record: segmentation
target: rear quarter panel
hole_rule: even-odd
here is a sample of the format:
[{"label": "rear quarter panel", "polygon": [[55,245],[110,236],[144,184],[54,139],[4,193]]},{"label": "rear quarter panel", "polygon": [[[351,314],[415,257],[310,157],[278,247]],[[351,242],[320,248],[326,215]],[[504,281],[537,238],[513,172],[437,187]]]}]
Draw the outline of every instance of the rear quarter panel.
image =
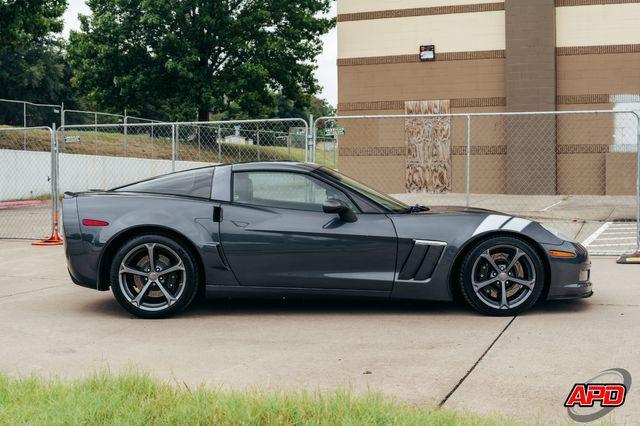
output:
[{"label": "rear quarter panel", "polygon": [[[95,283],[98,279],[102,257],[106,247],[115,242],[122,235],[153,228],[160,232],[164,230],[178,234],[191,243],[203,265],[206,283],[214,282],[220,284],[235,285],[235,280],[231,273],[225,273],[226,269],[216,249],[216,244],[219,244],[219,230],[218,223],[213,221],[213,210],[217,203],[209,200],[184,197],[146,194],[108,193],[80,195],[77,199],[77,206],[79,221],[79,229],[83,245],[83,256],[73,262],[81,272],[82,277]],[[86,226],[82,224],[82,219],[94,219],[108,222],[109,226]],[[99,286],[104,289],[104,285]]]}]

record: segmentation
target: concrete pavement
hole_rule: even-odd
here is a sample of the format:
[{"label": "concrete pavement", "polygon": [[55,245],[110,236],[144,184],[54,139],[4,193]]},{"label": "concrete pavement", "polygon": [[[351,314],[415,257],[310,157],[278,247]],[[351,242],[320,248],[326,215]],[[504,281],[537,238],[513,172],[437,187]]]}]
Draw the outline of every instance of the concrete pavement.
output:
[{"label": "concrete pavement", "polygon": [[[74,286],[67,276],[62,247],[33,247],[23,241],[0,241],[4,269],[0,276],[0,371],[21,376],[35,372],[46,376],[79,377],[101,369],[116,371],[137,367],[165,379],[230,389],[256,388],[268,390],[328,390],[347,387],[361,393],[370,389],[412,404],[438,404],[444,400],[444,406],[481,413],[495,413],[528,422],[554,420],[562,422],[569,420],[562,404],[573,384],[591,378],[604,369],[619,367],[628,369],[636,380],[640,380],[640,266],[616,265],[613,258],[593,258],[593,278],[596,295],[588,300],[547,304],[515,319],[483,317],[453,304],[343,301],[224,301],[202,302],[176,318],[158,321],[137,320],[120,308],[111,295]],[[640,386],[633,385],[625,406],[614,411],[616,422],[640,418]]]}]

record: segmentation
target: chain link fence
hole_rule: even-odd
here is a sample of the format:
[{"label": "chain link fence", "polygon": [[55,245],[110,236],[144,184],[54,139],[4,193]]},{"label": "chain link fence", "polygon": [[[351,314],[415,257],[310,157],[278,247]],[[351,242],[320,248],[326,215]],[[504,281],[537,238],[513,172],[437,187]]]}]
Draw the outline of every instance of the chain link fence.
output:
[{"label": "chain link fence", "polygon": [[307,140],[308,128],[306,121],[299,119],[273,119],[269,120],[246,120],[202,123],[176,123],[177,136],[176,159],[184,161],[201,161],[219,163],[257,161],[306,161],[305,145]]},{"label": "chain link fence", "polygon": [[48,127],[20,128],[0,128],[0,156],[4,166],[0,171],[0,238],[42,238],[51,233],[55,207],[52,201],[66,191],[104,190],[166,173],[219,163],[249,161],[305,161],[309,155],[306,150],[309,131],[307,123],[301,119],[270,119],[209,122],[164,123],[142,120],[136,123],[98,123],[67,125],[55,130]]},{"label": "chain link fence", "polygon": [[0,124],[10,127],[26,127],[49,126],[53,123],[60,123],[62,119],[63,109],[61,105],[38,103],[34,103],[26,101],[7,99],[0,99]]},{"label": "chain link fence", "polygon": [[252,120],[209,122],[103,124],[63,126],[57,133],[60,143],[59,165],[59,191],[83,191],[95,189],[107,189],[166,173],[213,164],[232,162],[286,160],[301,161],[305,160],[305,143],[308,127],[302,119],[273,119],[269,120]]},{"label": "chain link fence", "polygon": [[329,140],[339,147],[336,169],[410,204],[468,206],[495,210],[539,220],[585,243],[593,254],[617,254],[634,251],[639,247],[638,218],[638,173],[640,133],[638,115],[630,111],[566,111],[568,112],[460,114],[328,117],[317,119],[312,130],[316,141],[315,159],[322,154],[318,152],[319,145]]},{"label": "chain link fence", "polygon": [[53,159],[52,151],[53,133],[52,129],[48,127],[33,127],[31,128],[0,128],[0,197],[0,238],[23,238],[34,239],[43,238],[51,234],[53,209],[52,205]]},{"label": "chain link fence", "polygon": [[[207,122],[158,123],[153,121],[93,123],[62,126],[56,132],[47,127],[19,128],[0,128],[0,150],[5,166],[0,173],[0,238],[41,238],[51,229],[51,179],[55,174],[59,192],[110,188],[169,172],[211,164],[248,161],[311,161],[331,167],[411,204],[471,206],[496,210],[540,220],[584,242],[594,254],[618,254],[638,249],[638,149],[640,130],[636,113],[626,111],[572,111],[563,112],[323,117],[316,120],[312,129],[301,119],[246,120]],[[58,164],[56,175],[52,167],[52,134],[57,142]]]}]

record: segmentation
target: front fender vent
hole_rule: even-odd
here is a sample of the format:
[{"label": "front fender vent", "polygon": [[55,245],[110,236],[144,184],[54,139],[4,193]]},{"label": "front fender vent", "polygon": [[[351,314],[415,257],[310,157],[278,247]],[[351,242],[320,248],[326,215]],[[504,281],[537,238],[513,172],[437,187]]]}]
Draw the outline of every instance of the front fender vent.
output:
[{"label": "front fender vent", "polygon": [[440,241],[414,240],[414,244],[410,253],[400,271],[398,278],[400,280],[410,280],[423,281],[431,278],[437,264],[447,244]]}]

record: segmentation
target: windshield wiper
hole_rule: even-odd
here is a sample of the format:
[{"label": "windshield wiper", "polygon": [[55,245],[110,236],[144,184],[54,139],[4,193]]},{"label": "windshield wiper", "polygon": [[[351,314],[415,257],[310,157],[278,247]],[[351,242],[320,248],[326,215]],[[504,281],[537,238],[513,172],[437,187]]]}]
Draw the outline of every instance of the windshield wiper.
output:
[{"label": "windshield wiper", "polygon": [[404,212],[405,214],[409,214],[421,212],[425,212],[431,210],[427,207],[419,204],[417,204],[407,208]]}]

